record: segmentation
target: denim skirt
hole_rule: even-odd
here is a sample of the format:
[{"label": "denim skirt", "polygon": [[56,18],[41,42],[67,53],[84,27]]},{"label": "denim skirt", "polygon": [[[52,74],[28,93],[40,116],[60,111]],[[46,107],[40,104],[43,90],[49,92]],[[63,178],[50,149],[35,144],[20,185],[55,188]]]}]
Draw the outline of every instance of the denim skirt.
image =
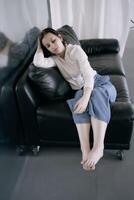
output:
[{"label": "denim skirt", "polygon": [[91,117],[93,117],[104,122],[109,123],[111,115],[110,103],[115,102],[117,94],[116,90],[112,83],[111,84],[110,79],[108,75],[102,75],[96,74],[94,78],[94,87],[91,94],[87,107],[85,112],[81,113],[74,113],[74,107],[76,103],[83,95],[83,89],[77,90],[75,94],[74,93],[74,98],[70,99],[67,100],[67,103],[72,113],[72,118],[73,116],[74,123],[88,123],[91,121]]}]

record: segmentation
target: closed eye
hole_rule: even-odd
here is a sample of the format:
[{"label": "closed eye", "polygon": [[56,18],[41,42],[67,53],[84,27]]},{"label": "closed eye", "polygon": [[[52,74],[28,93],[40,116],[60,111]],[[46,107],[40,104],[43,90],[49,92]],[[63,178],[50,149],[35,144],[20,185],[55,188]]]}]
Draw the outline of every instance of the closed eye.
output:
[{"label": "closed eye", "polygon": [[56,39],[52,40],[52,44],[53,43],[57,40],[54,40]]}]

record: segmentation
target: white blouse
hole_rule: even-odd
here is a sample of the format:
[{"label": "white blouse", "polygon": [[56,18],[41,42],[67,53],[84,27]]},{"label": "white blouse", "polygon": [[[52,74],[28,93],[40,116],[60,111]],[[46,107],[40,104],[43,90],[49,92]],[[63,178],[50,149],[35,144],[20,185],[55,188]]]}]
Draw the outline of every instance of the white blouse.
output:
[{"label": "white blouse", "polygon": [[59,56],[52,56],[48,58],[45,58],[42,51],[40,52],[36,52],[34,56],[33,64],[38,67],[48,68],[52,67],[57,66],[63,76],[69,83],[72,88],[72,89],[77,90],[82,88],[83,87],[90,87],[92,90],[94,86],[94,76],[96,75],[96,71],[92,68],[88,60],[88,58],[86,54],[83,50],[79,45],[74,45],[70,44],[66,46],[65,56],[64,59]]}]

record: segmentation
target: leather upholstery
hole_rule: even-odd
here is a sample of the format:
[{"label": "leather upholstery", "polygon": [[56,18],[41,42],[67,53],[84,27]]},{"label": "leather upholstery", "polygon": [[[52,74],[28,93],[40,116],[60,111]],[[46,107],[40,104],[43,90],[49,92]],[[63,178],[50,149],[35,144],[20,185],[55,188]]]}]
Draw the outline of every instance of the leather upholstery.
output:
[{"label": "leather upholstery", "polygon": [[[29,71],[27,69],[24,74],[23,73],[16,85],[16,91],[15,89],[18,104],[21,116],[21,118],[26,144],[37,145],[49,142],[53,143],[72,144],[78,144],[79,142],[77,133],[76,128],[73,122],[71,114],[66,102],[67,97],[63,95],[64,98],[57,99],[53,97],[53,101],[48,98],[41,98],[33,84],[30,80],[28,76]],[[133,126],[134,114],[134,107],[131,101],[128,88],[123,65],[121,59],[119,55],[119,45],[117,40],[111,39],[93,39],[91,40],[86,40],[80,41],[83,49],[85,50],[94,69],[95,69],[101,74],[106,74],[110,75],[111,81],[115,86],[117,90],[117,98],[115,103],[112,103],[111,108],[112,116],[109,124],[107,130],[105,140],[105,148],[116,149],[130,149],[130,144]],[[53,71],[51,74],[51,79],[58,82],[60,74],[57,79]],[[60,85],[65,81],[60,79]],[[52,83],[50,82],[50,88]],[[65,91],[67,85],[65,85]]]},{"label": "leather upholstery", "polygon": [[117,53],[119,52],[119,45],[117,40],[115,39],[89,39],[91,40],[87,39],[85,40],[81,40],[80,42],[82,47],[88,56],[102,54]]},{"label": "leather upholstery", "polygon": [[19,144],[23,143],[23,134],[20,116],[17,103],[14,89],[17,81],[21,75],[26,69],[28,65],[32,62],[33,58],[33,54],[34,54],[37,47],[36,41],[38,36],[40,32],[38,28],[34,27],[27,32],[24,39],[21,43],[16,43],[11,46],[8,57],[8,62],[7,66],[0,67],[0,143],[14,143]]},{"label": "leather upholstery", "polygon": [[71,93],[71,88],[65,79],[61,75],[57,67],[45,69],[46,68],[40,68],[33,65],[31,65],[29,71],[28,76],[31,82],[31,83],[39,96],[44,99],[56,100],[57,99],[67,99],[65,98],[69,97],[69,93]]}]

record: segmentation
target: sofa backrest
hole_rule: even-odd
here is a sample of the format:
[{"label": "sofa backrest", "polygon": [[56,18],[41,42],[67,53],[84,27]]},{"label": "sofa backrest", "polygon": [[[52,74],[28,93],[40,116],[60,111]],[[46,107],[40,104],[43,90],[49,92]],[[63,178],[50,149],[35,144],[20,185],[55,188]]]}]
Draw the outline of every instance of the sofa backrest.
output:
[{"label": "sofa backrest", "polygon": [[104,54],[117,53],[118,53],[120,49],[119,44],[117,39],[87,39],[83,40],[80,40],[81,45],[83,49],[86,53],[88,56]]}]

